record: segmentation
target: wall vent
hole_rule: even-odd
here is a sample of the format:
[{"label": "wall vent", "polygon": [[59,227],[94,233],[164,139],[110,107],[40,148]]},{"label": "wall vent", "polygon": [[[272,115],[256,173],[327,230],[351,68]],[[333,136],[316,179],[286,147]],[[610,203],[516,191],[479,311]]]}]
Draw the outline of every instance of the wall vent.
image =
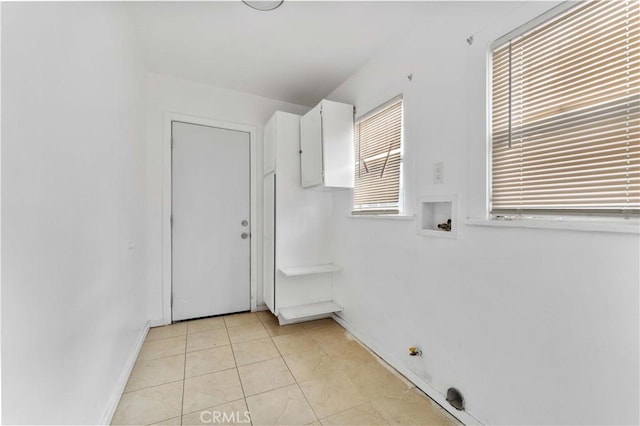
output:
[{"label": "wall vent", "polygon": [[455,388],[449,388],[447,391],[447,395],[446,400],[451,405],[458,410],[464,410],[464,398],[460,391]]}]

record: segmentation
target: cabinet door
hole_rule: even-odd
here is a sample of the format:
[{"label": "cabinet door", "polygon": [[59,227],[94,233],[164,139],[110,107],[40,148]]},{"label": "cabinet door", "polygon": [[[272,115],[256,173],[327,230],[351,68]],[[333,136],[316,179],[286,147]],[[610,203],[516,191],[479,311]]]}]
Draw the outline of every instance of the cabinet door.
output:
[{"label": "cabinet door", "polygon": [[354,140],[353,105],[324,100],[322,100],[322,129],[323,165],[324,171],[323,182],[326,187],[343,188],[353,188],[354,184]]},{"label": "cabinet door", "polygon": [[319,185],[323,183],[323,172],[322,128],[321,105],[319,104],[301,118],[300,124],[301,140],[301,183],[302,187],[309,187]]}]

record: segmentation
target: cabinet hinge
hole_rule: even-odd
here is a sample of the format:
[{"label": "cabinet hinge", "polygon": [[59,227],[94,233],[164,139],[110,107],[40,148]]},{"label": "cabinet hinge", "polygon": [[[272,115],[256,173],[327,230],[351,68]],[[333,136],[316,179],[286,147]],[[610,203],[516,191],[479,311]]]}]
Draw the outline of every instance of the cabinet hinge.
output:
[{"label": "cabinet hinge", "polygon": [[174,298],[174,294],[172,293],[171,292],[171,296],[170,303],[171,307],[173,307]]},{"label": "cabinet hinge", "polygon": [[170,225],[171,229],[173,225],[173,216],[174,215],[170,214]]}]

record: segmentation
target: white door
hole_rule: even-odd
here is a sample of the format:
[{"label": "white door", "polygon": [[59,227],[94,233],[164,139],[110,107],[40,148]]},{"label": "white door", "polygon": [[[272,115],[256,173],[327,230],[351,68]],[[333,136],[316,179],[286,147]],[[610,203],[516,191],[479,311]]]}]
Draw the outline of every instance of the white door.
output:
[{"label": "white door", "polygon": [[250,310],[250,135],[245,132],[177,122],[172,122],[173,147],[172,152],[172,321]]}]

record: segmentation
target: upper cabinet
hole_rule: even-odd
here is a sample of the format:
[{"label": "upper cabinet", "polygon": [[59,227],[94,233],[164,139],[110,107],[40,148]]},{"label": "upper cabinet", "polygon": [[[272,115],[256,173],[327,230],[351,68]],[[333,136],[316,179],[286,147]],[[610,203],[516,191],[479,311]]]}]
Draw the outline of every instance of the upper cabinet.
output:
[{"label": "upper cabinet", "polygon": [[337,188],[352,188],[354,184],[354,112],[352,105],[324,100],[301,118],[301,181],[302,187],[322,186]]}]

